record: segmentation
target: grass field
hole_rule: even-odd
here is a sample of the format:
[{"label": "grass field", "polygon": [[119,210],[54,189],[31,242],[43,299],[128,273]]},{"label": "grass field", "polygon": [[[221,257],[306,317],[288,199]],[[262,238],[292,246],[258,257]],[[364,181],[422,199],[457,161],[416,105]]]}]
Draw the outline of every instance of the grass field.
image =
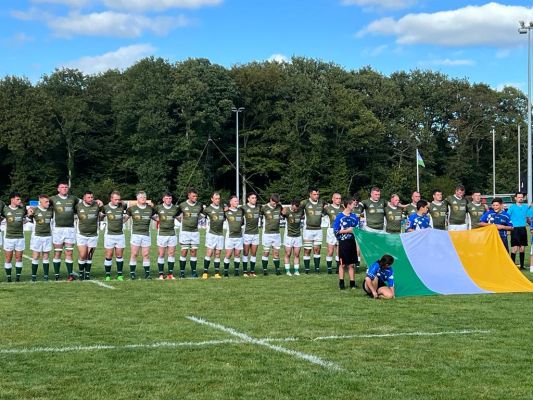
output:
[{"label": "grass field", "polygon": [[[533,328],[532,295],[527,294],[412,297],[386,301],[374,301],[363,295],[362,290],[339,292],[335,275],[276,276],[214,280],[138,281],[106,282],[109,288],[97,285],[103,279],[102,252],[98,249],[93,266],[94,282],[29,282],[29,260],[25,260],[24,283],[0,283],[1,336],[0,357],[0,399],[365,399],[533,399],[533,388],[531,383]],[[154,273],[156,253],[151,256]]]}]

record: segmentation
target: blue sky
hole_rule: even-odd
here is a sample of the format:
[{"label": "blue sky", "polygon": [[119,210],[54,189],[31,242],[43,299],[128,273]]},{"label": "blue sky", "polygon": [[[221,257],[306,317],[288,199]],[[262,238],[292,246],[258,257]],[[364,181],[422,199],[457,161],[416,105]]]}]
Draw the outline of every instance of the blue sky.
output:
[{"label": "blue sky", "polygon": [[10,75],[25,76],[34,81],[60,67],[75,67],[87,73],[97,73],[110,68],[126,68],[140,58],[151,55],[159,56],[173,62],[192,57],[204,57],[228,67],[256,60],[289,60],[292,55],[310,57],[334,62],[348,69],[358,69],[367,65],[387,75],[395,71],[419,68],[440,71],[452,77],[466,78],[473,82],[485,82],[498,90],[508,84],[527,91],[527,35],[518,35],[518,20],[533,21],[533,8],[524,1],[487,2],[474,0],[256,0],[3,0],[0,12],[0,76]]}]

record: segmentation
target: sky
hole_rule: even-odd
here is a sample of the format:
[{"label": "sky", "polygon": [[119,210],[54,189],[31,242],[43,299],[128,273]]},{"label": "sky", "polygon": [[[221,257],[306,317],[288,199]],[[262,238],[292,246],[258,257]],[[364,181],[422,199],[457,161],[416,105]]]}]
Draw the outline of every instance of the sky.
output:
[{"label": "sky", "polygon": [[207,58],[212,62],[228,67],[255,61],[290,61],[292,56],[302,56],[335,63],[350,71],[368,66],[386,75],[396,72],[418,69],[442,72],[452,78],[465,78],[473,83],[485,83],[498,90],[509,84],[527,93],[528,34],[518,34],[519,21],[533,22],[533,7],[526,1],[489,2],[474,0],[166,0],[0,0],[0,76],[12,75],[28,77],[33,83],[58,68],[76,68],[88,74],[96,74],[111,68],[125,69],[140,59],[149,56],[161,57],[173,63],[190,58]]}]

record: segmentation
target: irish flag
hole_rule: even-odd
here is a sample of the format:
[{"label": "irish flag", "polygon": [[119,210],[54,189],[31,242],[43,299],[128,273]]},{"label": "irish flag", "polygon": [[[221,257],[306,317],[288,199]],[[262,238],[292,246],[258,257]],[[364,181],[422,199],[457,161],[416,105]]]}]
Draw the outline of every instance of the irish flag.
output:
[{"label": "irish flag", "polygon": [[505,250],[495,225],[485,227],[467,231],[444,231],[433,229],[427,229],[396,235],[375,233],[358,230],[354,233],[363,255],[368,264],[378,260],[384,254],[390,254],[396,259],[393,265],[396,297],[443,294],[472,294],[514,292],[533,292],[533,284],[517,268]]}]

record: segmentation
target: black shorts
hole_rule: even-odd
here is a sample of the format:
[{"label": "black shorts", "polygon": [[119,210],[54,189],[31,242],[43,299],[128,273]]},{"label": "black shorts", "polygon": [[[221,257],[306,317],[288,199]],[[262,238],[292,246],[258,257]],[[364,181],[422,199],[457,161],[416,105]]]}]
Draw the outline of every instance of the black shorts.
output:
[{"label": "black shorts", "polygon": [[[366,276],[364,280],[363,279],[363,283],[362,287],[366,294],[371,297],[373,298],[373,295],[371,291],[367,289],[366,284]],[[386,284],[378,280],[378,288],[387,286],[388,285],[384,285]]]},{"label": "black shorts", "polygon": [[340,261],[342,265],[347,266],[356,264],[357,260],[357,245],[354,239],[340,240],[339,243],[339,248],[338,252]]},{"label": "black shorts", "polygon": [[515,227],[511,232],[511,246],[528,246],[527,231],[526,227]]}]

